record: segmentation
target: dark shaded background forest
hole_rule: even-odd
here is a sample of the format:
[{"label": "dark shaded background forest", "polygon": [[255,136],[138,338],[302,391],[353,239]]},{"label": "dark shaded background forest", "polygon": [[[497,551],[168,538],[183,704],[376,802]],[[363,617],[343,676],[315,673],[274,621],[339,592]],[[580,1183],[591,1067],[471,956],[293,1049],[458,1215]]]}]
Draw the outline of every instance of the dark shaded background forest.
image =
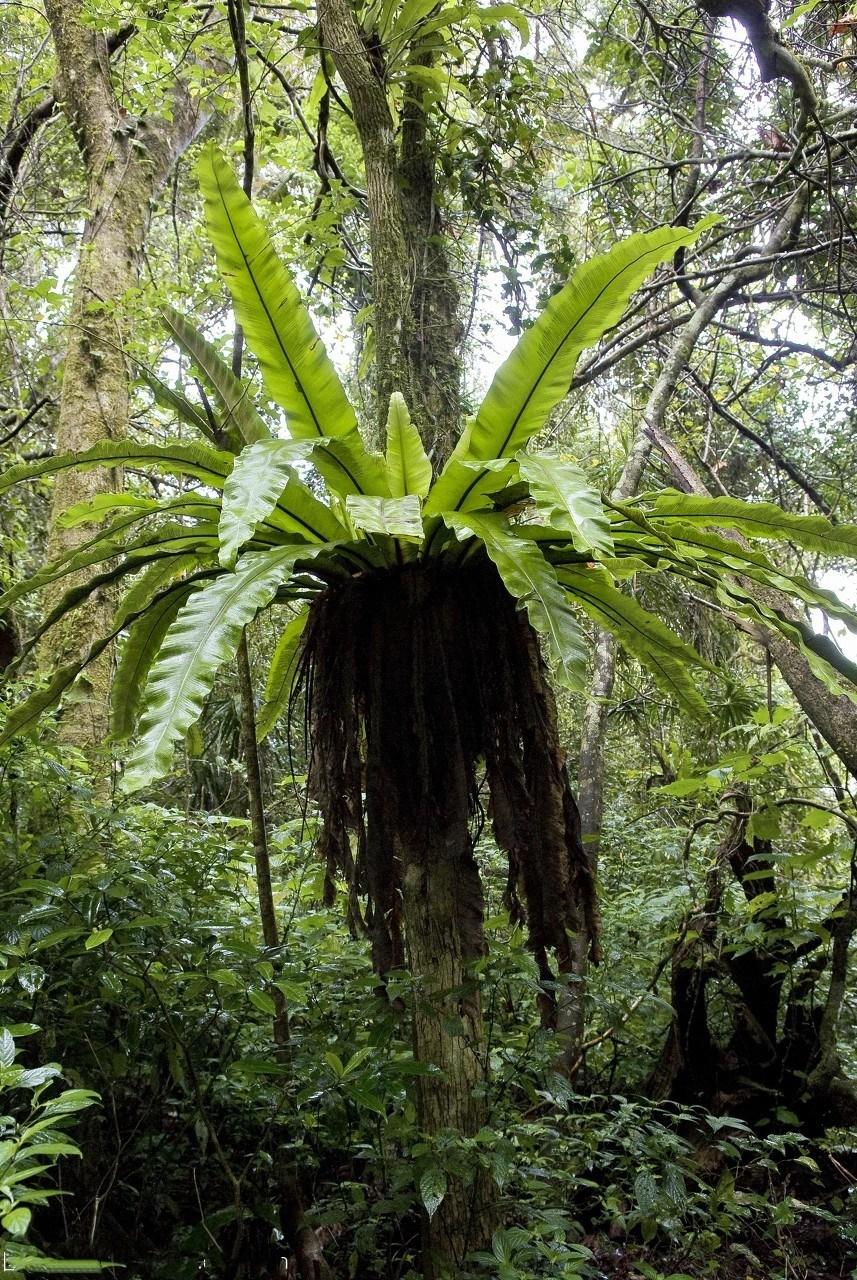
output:
[{"label": "dark shaded background forest", "polygon": [[[0,7],[0,447],[3,469],[45,463],[45,474],[1,493],[0,722],[67,671],[62,706],[0,746],[0,1233],[6,1274],[72,1273],[100,1260],[127,1277],[431,1277],[827,1278],[857,1275],[857,1019],[852,940],[857,924],[857,707],[854,690],[855,362],[857,15],[837,0],[495,4],[385,3],[119,5],[112,0],[51,0]],[[143,696],[129,678],[141,634],[116,624],[119,533],[95,591],[82,587],[97,520],[174,503],[175,521],[148,524],[190,554],[189,504],[211,501],[204,479],[146,463],[145,450],[202,440],[233,455],[248,438],[286,434],[282,404],[234,317],[202,211],[200,154],[210,142],[224,155],[295,278],[372,447],[383,448],[391,391],[403,393],[436,475],[502,360],[576,268],[633,232],[703,227],[656,268],[578,364],[538,436],[555,461],[582,472],[618,530],[629,522],[644,548],[636,561],[611,561],[618,588],[700,655],[691,686],[682,657],[659,679],[645,660],[663,639],[652,622],[612,634],[582,611],[584,679],[556,691],[555,753],[544,758],[574,793],[602,921],[581,887],[569,941],[534,945],[533,891],[520,906],[496,780],[481,776],[467,816],[484,897],[485,952],[463,960],[434,1011],[437,1055],[463,1044],[470,1066],[441,1071],[417,1051],[430,964],[407,900],[401,952],[348,874],[349,848],[331,854],[333,804],[318,783],[311,698],[287,693],[302,624],[290,606],[260,613],[218,675],[166,776],[128,797],[118,785]],[[780,533],[766,548],[779,578],[725,542],[731,579],[655,572],[675,544],[645,550],[657,491],[753,502]],[[54,458],[126,441],[128,464],[50,472]],[[526,527],[531,495],[509,487],[496,506]],[[96,636],[113,627],[124,634],[71,680]],[[80,588],[80,607],[47,630],[66,590]],[[822,660],[839,650],[840,685]]]}]

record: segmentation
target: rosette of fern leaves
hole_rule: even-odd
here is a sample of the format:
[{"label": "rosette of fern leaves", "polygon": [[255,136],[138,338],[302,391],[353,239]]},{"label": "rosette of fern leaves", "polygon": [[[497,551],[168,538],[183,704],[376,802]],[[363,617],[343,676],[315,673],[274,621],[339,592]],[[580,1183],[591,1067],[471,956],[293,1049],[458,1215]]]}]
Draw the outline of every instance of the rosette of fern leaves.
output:
[{"label": "rosette of fern leaves", "polygon": [[128,463],[184,478],[184,489],[163,499],[107,494],[66,513],[66,522],[91,524],[91,537],[0,598],[0,606],[86,570],[86,582],[70,589],[41,624],[40,635],[106,583],[125,587],[110,635],[95,637],[89,655],[56,671],[48,684],[11,712],[4,737],[29,730],[107,644],[122,637],[113,693],[113,737],[133,740],[124,775],[125,790],[142,788],[168,770],[174,746],[198,719],[219,668],[235,653],[242,630],[261,610],[279,611],[284,624],[272,657],[258,719],[260,735],[269,732],[301,689],[309,731],[311,787],[320,807],[331,882],[341,876],[364,902],[379,972],[402,963],[402,883],[431,862],[446,869],[463,954],[474,958],[481,948],[481,891],[470,832],[484,772],[495,835],[509,862],[508,905],[527,919],[530,941],[545,977],[551,949],[563,969],[570,963],[570,935],[583,929],[597,947],[596,897],[558,734],[552,682],[581,689],[588,659],[583,617],[607,628],[690,715],[709,714],[693,675],[709,667],[697,651],[621,587],[632,574],[668,574],[791,639],[829,687],[853,693],[857,670],[836,648],[793,614],[760,602],[751,589],[761,583],[857,627],[857,617],[835,597],[777,566],[767,548],[779,540],[839,558],[857,555],[857,528],[787,514],[775,506],[661,491],[628,505],[607,503],[575,464],[530,445],[568,389],[578,354],[618,321],[630,297],[654,268],[694,241],[701,229],[665,228],[633,236],[579,268],[518,342],[438,475],[401,394],[391,397],[384,455],[367,449],[352,406],[286,268],[226,162],[210,149],[199,164],[208,230],[239,321],[272,400],[283,409],[289,437],[272,437],[248,391],[189,322],[170,310],[164,320],[212,390],[218,412],[209,416],[150,375],[155,394],[208,439],[197,443],[114,443],[9,469],[0,488],[67,469]]}]

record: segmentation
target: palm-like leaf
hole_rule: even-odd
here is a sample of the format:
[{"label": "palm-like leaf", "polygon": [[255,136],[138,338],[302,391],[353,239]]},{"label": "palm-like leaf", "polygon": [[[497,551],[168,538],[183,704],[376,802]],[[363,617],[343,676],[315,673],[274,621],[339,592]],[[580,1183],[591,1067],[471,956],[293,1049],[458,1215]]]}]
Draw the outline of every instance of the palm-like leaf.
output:
[{"label": "palm-like leaf", "polygon": [[220,270],[232,293],[236,316],[258,361],[270,396],[286,411],[291,435],[296,438],[347,437],[357,429],[356,416],[291,277],[274,252],[267,231],[235,179],[232,169],[212,147],[205,151],[199,165],[199,180],[204,197],[207,228],[217,255]]},{"label": "palm-like leaf", "polygon": [[704,718],[708,707],[688,674],[688,668],[696,667],[713,671],[713,667],[702,659],[693,646],[683,641],[658,618],[643,608],[631,597],[616,589],[604,568],[567,566],[557,570],[557,576],[579,605],[597,622],[612,633],[627,652],[651,670],[657,685],[693,714]]},{"label": "palm-like leaf", "polygon": [[612,551],[611,526],[598,493],[589,483],[585,474],[580,468],[552,454],[522,455],[519,459],[519,473],[528,484],[530,492],[549,526],[569,534],[576,549],[609,555]]},{"label": "palm-like leaf", "polygon": [[[240,549],[251,536],[257,525],[266,519],[276,506],[287,485],[292,482],[287,506],[289,514],[299,523],[298,530],[314,541],[328,541],[347,536],[347,532],[336,520],[328,508],[317,502],[295,476],[294,463],[306,458],[315,445],[312,441],[269,439],[252,444],[240,454],[230,475],[224,486],[220,519],[220,559],[224,566],[232,567]],[[301,503],[298,494],[307,499]]]},{"label": "palm-like leaf", "polygon": [[666,490],[650,496],[648,519],[656,529],[663,528],[672,535],[673,526],[694,524],[702,528],[725,528],[734,529],[752,538],[790,542],[807,550],[821,553],[827,556],[853,558],[857,553],[857,525],[833,524],[821,515],[802,516],[789,513],[772,503],[750,503],[729,497],[711,497]]}]

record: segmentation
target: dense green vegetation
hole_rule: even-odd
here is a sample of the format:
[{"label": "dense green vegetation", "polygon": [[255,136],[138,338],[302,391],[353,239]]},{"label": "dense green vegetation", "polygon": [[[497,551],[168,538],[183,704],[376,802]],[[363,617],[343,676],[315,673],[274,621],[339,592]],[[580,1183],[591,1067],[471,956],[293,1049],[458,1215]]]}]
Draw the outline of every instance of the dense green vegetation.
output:
[{"label": "dense green vegetation", "polygon": [[0,10],[0,402],[0,1091],[0,1273],[375,1280],[818,1278],[857,1276],[857,1012],[851,943],[857,927],[857,686],[853,475],[855,22],[846,4],[703,0],[694,5],[402,3],[163,5],[126,11],[112,0],[51,0]]}]

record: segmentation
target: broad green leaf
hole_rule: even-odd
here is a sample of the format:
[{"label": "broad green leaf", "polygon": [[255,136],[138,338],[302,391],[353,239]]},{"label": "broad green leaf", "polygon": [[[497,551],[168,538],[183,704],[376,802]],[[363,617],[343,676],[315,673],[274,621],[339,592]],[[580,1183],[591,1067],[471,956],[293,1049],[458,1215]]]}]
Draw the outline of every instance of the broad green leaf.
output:
[{"label": "broad green leaf", "polygon": [[356,430],[344,438],[318,441],[312,452],[312,459],[315,467],[323,477],[330,492],[337,498],[344,498],[351,494],[389,496],[389,487],[384,457],[365,448]]},{"label": "broad green leaf", "polygon": [[176,579],[203,565],[210,565],[212,561],[204,559],[193,553],[186,553],[163,558],[149,565],[125,592],[114,616],[113,625],[118,628],[123,626],[127,619],[152,603],[156,595]]},{"label": "broad green leaf", "polygon": [[114,932],[112,928],[106,928],[94,931],[86,938],[84,944],[85,950],[89,951],[101,946],[111,938]]},{"label": "broad green leaf", "polygon": [[100,524],[107,514],[121,508],[129,508],[142,514],[160,508],[158,500],[128,493],[114,493],[107,492],[98,494],[93,499],[75,504],[59,514],[55,522],[59,528],[68,528],[77,527],[85,523]]},{"label": "broad green leaf", "polygon": [[166,633],[197,584],[192,581],[179,583],[175,588],[163,592],[157,600],[148,604],[141,616],[132,624],[122,647],[121,655],[110,689],[111,735],[114,740],[121,741],[131,737],[137,722],[146,678],[159,652]]},{"label": "broad green leaf", "polygon": [[199,332],[194,325],[170,305],[161,311],[164,325],[180,347],[189,355],[208,383],[215,391],[224,409],[223,428],[234,425],[244,445],[270,437],[270,431],[253,405],[249,386],[235,375],[213,346]]},{"label": "broad green leaf", "polygon": [[607,555],[611,555],[613,547],[610,522],[604,510],[598,491],[592,487],[582,469],[552,453],[528,455],[524,453],[518,459],[521,477],[527,482],[533,498],[550,526],[569,533],[576,550],[597,552]]},{"label": "broad green leaf", "polygon": [[772,503],[752,503],[729,497],[712,497],[665,490],[652,496],[648,516],[652,525],[671,533],[675,523],[696,524],[704,528],[733,528],[750,537],[791,542],[800,547],[832,557],[857,557],[857,525],[833,524],[821,515],[799,515],[788,513]]},{"label": "broad green leaf", "polygon": [[714,532],[691,525],[670,526],[671,535],[678,550],[714,567],[725,567],[749,579],[796,597],[806,603],[843,622],[857,632],[857,611],[846,604],[833,592],[812,583],[802,575],[787,573],[784,569],[775,567],[770,558],[757,547],[742,546],[740,542]]},{"label": "broad green leaf", "polygon": [[386,460],[390,492],[392,498],[400,498],[412,494],[425,497],[431,485],[432,471],[430,462],[417,429],[411,420],[405,400],[400,393],[394,392],[390,399],[386,435]]},{"label": "broad green leaf", "polygon": [[718,600],[728,608],[755,619],[759,619],[783,635],[800,649],[813,673],[832,693],[843,694],[857,703],[857,664],[847,657],[829,636],[817,633],[801,618],[794,614],[788,616],[780,609],[759,599],[757,594],[751,595],[738,579],[731,578],[715,581],[714,588]]},{"label": "broad green leaf", "polygon": [[225,574],[192,595],[170,627],[148,680],[139,741],[130,759],[122,785],[126,792],[136,791],[167,771],[174,746],[200,714],[219,667],[235,653],[243,629],[291,576],[297,560],[310,560],[323,548],[300,545],[250,553],[242,558],[234,572]]},{"label": "broad green leaf", "polygon": [[219,531],[221,564],[233,565],[241,547],[252,536],[255,529],[277,506],[291,518],[292,527],[310,541],[327,542],[347,537],[348,533],[329,509],[315,498],[296,476],[293,464],[307,456],[314,446],[312,441],[269,439],[252,444],[240,454],[224,486]]},{"label": "broad green leaf", "polygon": [[603,569],[566,566],[557,570],[558,579],[585,611],[601,626],[612,632],[626,650],[651,670],[657,684],[695,715],[705,718],[708,714],[707,705],[688,675],[688,667],[714,670],[691,645],[683,641],[658,618],[643,608],[631,597],[618,590]]},{"label": "broad green leaf", "polygon": [[186,444],[171,442],[165,445],[149,445],[128,441],[105,441],[84,452],[61,454],[35,462],[15,465],[0,474],[0,491],[20,482],[39,478],[67,470],[85,470],[100,467],[135,465],[167,471],[173,474],[189,474],[220,490],[231,469],[233,460],[232,455],[198,443]]},{"label": "broad green leaf", "polygon": [[693,229],[665,227],[632,236],[579,267],[565,287],[554,296],[499,369],[478,412],[469,443],[473,458],[503,457],[518,452],[545,423],[551,411],[567,394],[578,356],[585,347],[594,344],[621,316],[630,298],[657,265],[670,259],[680,247],[692,244],[712,222],[706,218]]},{"label": "broad green leaf", "polygon": [[218,265],[232,295],[236,317],[258,361],[270,396],[286,411],[290,434],[296,438],[345,437],[356,431],[356,415],[289,273],[275,254],[267,230],[238,183],[231,168],[212,146],[204,151],[197,170],[205,202],[206,225],[217,255]]},{"label": "broad green leaf", "polygon": [[548,562],[537,545],[516,536],[500,515],[444,513],[444,520],[460,539],[472,534],[482,541],[506,588],[526,611],[531,625],[544,638],[556,677],[568,688],[581,689],[585,679],[587,652],[584,637],[553,567]]},{"label": "broad green leaf", "polygon": [[369,533],[383,534],[410,542],[421,543],[424,535],[419,496],[413,495],[397,498],[388,498],[352,495],[346,499],[346,510],[355,526]]},{"label": "broad green leaf", "polygon": [[447,1180],[445,1172],[437,1166],[432,1166],[423,1171],[419,1181],[420,1197],[430,1220],[432,1219],[443,1200],[447,1190]]},{"label": "broad green leaf", "polygon": [[0,1221],[0,1225],[14,1237],[22,1237],[28,1229],[31,1219],[31,1211],[25,1207],[16,1207],[4,1215]]},{"label": "broad green leaf", "polygon": [[113,1264],[105,1264],[93,1260],[63,1259],[51,1259],[30,1252],[9,1258],[16,1271],[25,1274],[54,1274],[63,1275],[96,1273],[113,1268]]},{"label": "broad green leaf", "polygon": [[426,511],[438,514],[442,508],[470,509],[483,481],[461,467],[462,459],[491,459],[514,455],[544,426],[551,411],[567,395],[577,359],[584,348],[597,342],[620,318],[630,298],[656,266],[672,257],[679,247],[690,245],[713,221],[705,218],[693,229],[666,227],[632,236],[579,267],[565,287],[553,297],[498,370],[473,423],[448,462],[438,482],[442,487],[442,498],[432,495]]},{"label": "broad green leaf", "polygon": [[285,627],[275,648],[269,669],[263,700],[257,719],[257,740],[262,741],[271,731],[287,709],[297,663],[300,641],[308,619],[308,609],[302,609]]}]

